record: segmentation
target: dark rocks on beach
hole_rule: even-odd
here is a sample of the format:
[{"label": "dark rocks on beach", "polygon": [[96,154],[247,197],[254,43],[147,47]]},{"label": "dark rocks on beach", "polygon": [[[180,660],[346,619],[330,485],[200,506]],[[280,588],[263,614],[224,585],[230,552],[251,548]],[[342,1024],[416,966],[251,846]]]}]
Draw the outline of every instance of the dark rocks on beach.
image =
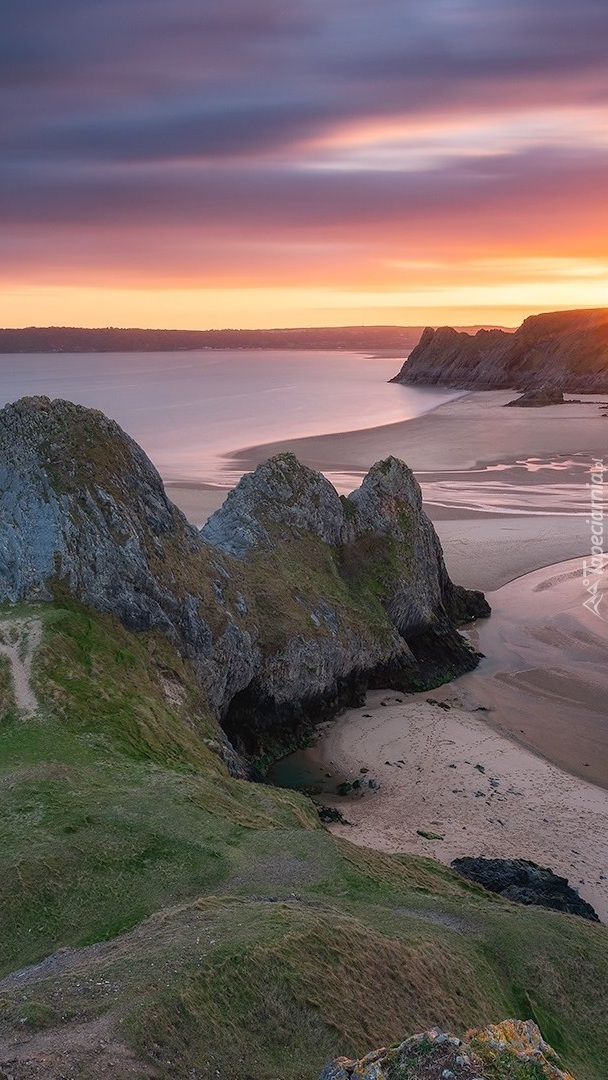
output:
[{"label": "dark rocks on beach", "polygon": [[344,797],[350,795],[362,795],[366,790],[377,791],[380,789],[380,784],[376,779],[359,776],[352,781],[344,781],[336,789],[338,795]]},{"label": "dark rocks on beach", "polygon": [[349,823],[338,808],[323,805],[313,800],[320,821],[325,824],[349,824]]},{"label": "dark rocks on beach", "polygon": [[562,390],[557,387],[545,384],[545,385],[525,391],[521,396],[506,403],[504,407],[542,407],[552,405],[567,403],[564,398]]},{"label": "dark rocks on beach", "polygon": [[539,906],[576,915],[592,921],[600,921],[595,911],[564,878],[554,874],[550,869],[541,867],[531,861],[516,859],[497,859],[464,857],[453,860],[451,865],[459,874],[516,903]]}]

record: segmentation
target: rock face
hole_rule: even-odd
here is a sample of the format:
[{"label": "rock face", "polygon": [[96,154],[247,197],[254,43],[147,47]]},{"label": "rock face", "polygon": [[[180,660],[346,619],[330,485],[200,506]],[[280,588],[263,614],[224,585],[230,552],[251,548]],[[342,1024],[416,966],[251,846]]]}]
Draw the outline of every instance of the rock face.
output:
[{"label": "rock face", "polygon": [[418,344],[392,381],[426,385],[440,385],[479,390],[516,388],[524,389],[546,385],[570,392],[608,392],[608,309],[549,313],[530,317],[513,333],[496,330],[481,330],[475,335],[460,333],[448,327],[425,330]]},{"label": "rock face", "polygon": [[116,616],[132,630],[161,630],[193,662],[210,707],[241,750],[259,751],[270,737],[286,742],[304,725],[360,698],[368,684],[403,689],[435,684],[476,665],[478,659],[455,630],[456,623],[490,613],[482,594],[459,589],[449,579],[434,529],[423,511],[419,486],[407,466],[392,458],[373,467],[358,491],[342,499],[322,476],[303,467],[292,455],[279,455],[244,478],[199,535],[167,498],[159,475],[144,453],[117,425],[98,412],[66,402],[37,398],[21,400],[0,411],[0,601],[47,600],[67,594]]},{"label": "rock face", "polygon": [[320,1075],[319,1080],[520,1080],[524,1077],[544,1077],[548,1080],[574,1080],[571,1074],[561,1068],[557,1055],[544,1040],[538,1027],[533,1021],[509,1020],[482,1030],[469,1032],[463,1040],[434,1028],[424,1033],[412,1036],[396,1047],[378,1049],[360,1060],[339,1059],[327,1066]]},{"label": "rock face", "polygon": [[529,905],[534,905],[578,915],[591,921],[600,921],[591,905],[581,898],[576,890],[568,884],[567,879],[556,875],[549,869],[540,867],[530,861],[515,859],[499,859],[462,857],[453,861],[450,865],[462,875],[513,902]]}]

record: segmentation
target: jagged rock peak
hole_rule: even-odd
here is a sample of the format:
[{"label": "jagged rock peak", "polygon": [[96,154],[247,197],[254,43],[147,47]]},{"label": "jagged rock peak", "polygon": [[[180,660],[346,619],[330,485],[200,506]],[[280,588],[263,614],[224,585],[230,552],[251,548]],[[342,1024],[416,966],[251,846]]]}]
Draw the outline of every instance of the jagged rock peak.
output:
[{"label": "jagged rock peak", "polygon": [[539,1028],[534,1022],[510,1019],[483,1029],[468,1032],[463,1040],[437,1028],[412,1036],[397,1046],[375,1050],[359,1060],[340,1058],[325,1067],[318,1080],[397,1080],[401,1077],[415,1078],[424,1076],[425,1080],[456,1080],[461,1077],[465,1080],[519,1080],[523,1075],[551,1080],[574,1080],[573,1076],[563,1069],[555,1052],[543,1038]]},{"label": "jagged rock peak", "polygon": [[98,492],[102,501],[106,490],[121,497],[145,516],[151,529],[163,533],[178,528],[195,532],[181,513],[167,498],[160,475],[141,447],[112,420],[99,411],[64,400],[39,397],[24,397],[0,410],[0,459],[4,484],[9,471],[21,483],[29,481],[48,493],[52,489],[56,496],[83,495],[85,491]]},{"label": "jagged rock peak", "polygon": [[253,473],[244,475],[236,486],[228,495],[224,503],[210,518],[201,531],[202,538],[208,543],[232,555],[242,556],[254,548],[270,546],[275,542],[303,531],[311,533],[328,544],[337,545],[343,539],[344,515],[342,503],[335,489],[325,477],[301,464],[292,453],[282,453],[259,465]]},{"label": "jagged rock peak", "polygon": [[437,329],[427,328],[398,373],[391,381],[402,383],[420,383],[426,385],[440,385],[465,386],[477,379],[482,378],[489,365],[497,366],[510,343],[512,335],[502,330],[481,330],[473,335],[457,331],[449,327],[441,327]]},{"label": "jagged rock peak", "polygon": [[408,510],[417,515],[424,513],[421,488],[412,471],[403,461],[391,455],[385,459],[374,464],[363,479],[361,486],[349,495],[349,502],[356,508],[361,528],[378,528],[383,532],[389,534],[403,527],[403,511]]},{"label": "jagged rock peak", "polygon": [[320,474],[302,465],[292,454],[281,454],[264,463],[242,479],[201,531],[202,540],[221,551],[244,559],[256,550],[272,550],[295,539],[311,535],[340,551],[344,574],[353,576],[360,590],[372,574],[378,576],[376,590],[394,626],[405,636],[416,634],[447,617],[456,623],[489,614],[489,607],[480,594],[456,588],[448,578],[438,537],[422,505],[422,493],[414,474],[405,463],[392,456],[372,466],[359,488],[346,497],[340,497],[330,483]]},{"label": "jagged rock peak", "polygon": [[372,466],[359,488],[347,497],[341,497],[324,476],[300,463],[292,453],[282,453],[259,465],[253,473],[245,475],[201,530],[201,536],[209,544],[230,554],[242,557],[256,548],[271,546],[306,532],[333,546],[353,542],[356,536],[371,530],[387,535],[403,534],[404,512],[410,511],[417,516],[423,514],[421,489],[413,473],[405,463],[392,456]]}]

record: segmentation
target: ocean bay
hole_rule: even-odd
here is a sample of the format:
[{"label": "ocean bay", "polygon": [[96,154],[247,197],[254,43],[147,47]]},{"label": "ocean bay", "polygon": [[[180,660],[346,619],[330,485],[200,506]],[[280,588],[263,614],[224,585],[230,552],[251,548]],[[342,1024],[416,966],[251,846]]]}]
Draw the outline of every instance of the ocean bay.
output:
[{"label": "ocean bay", "polygon": [[197,351],[192,352],[73,354],[8,354],[0,356],[0,396],[2,405],[23,396],[44,395],[98,408],[117,421],[146,451],[166,481],[231,487],[241,474],[227,456],[239,448],[272,441],[364,429],[412,419],[459,395],[457,391],[388,384],[401,362],[397,359],[368,357],[355,352],[242,350]]}]

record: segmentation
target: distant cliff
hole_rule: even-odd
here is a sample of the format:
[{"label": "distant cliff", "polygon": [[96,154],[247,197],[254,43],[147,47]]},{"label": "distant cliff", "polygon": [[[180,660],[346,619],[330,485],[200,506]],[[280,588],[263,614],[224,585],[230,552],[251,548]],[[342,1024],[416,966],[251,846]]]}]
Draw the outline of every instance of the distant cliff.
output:
[{"label": "distant cliff", "polygon": [[474,335],[458,332],[451,328],[425,329],[420,341],[393,381],[407,384],[438,385],[469,389],[526,389],[543,385],[556,387],[569,392],[608,392],[608,308],[543,314],[529,317],[513,334],[498,330],[480,330]]},{"label": "distant cliff", "polygon": [[342,703],[358,701],[368,685],[405,689],[434,685],[476,665],[477,657],[454,628],[459,623],[490,611],[482,595],[454,586],[447,575],[438,538],[422,507],[420,488],[408,467],[393,457],[373,467],[356,493],[341,499],[328,481],[287,454],[278,455],[244,478],[199,534],[167,498],[158,472],[137,444],[101,413],[62,401],[29,397],[1,410],[0,420],[0,601],[47,600],[67,592],[85,603],[118,616],[130,630],[161,630],[194,665],[209,707],[244,753],[259,752],[269,740],[291,738],[314,717],[331,714]]}]

